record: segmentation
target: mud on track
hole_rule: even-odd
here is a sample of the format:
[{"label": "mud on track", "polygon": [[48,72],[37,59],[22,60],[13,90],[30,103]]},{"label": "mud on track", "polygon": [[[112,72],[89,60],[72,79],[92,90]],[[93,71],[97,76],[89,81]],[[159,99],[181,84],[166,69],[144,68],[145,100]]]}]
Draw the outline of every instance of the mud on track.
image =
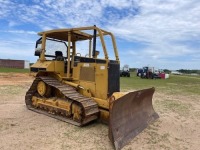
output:
[{"label": "mud on track", "polygon": [[[76,150],[89,149],[112,150],[113,147],[108,138],[108,128],[106,125],[96,122],[94,122],[84,127],[80,128],[43,115],[41,115],[26,109],[24,101],[25,93],[34,79],[27,74],[7,73],[1,73],[0,76],[0,139],[0,149],[5,150],[20,149],[25,150],[29,149],[34,150],[51,150],[55,149],[59,150],[78,149]],[[161,116],[155,123],[146,129],[133,140],[132,140],[130,144],[124,147],[123,150],[141,149],[157,149],[172,150],[177,149],[182,150],[184,149],[195,150],[199,149],[200,129],[200,97],[192,95],[185,96],[177,95],[168,95],[156,92],[153,99],[155,111]]]}]

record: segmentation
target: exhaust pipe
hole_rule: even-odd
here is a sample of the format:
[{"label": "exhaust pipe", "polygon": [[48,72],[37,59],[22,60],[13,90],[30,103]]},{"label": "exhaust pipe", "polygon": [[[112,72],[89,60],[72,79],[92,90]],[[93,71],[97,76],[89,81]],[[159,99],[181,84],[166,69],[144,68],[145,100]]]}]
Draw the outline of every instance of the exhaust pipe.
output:
[{"label": "exhaust pipe", "polygon": [[[96,54],[96,31],[97,33],[96,29],[94,29],[93,38],[93,58],[95,58]],[[96,27],[96,25],[93,26]]]}]

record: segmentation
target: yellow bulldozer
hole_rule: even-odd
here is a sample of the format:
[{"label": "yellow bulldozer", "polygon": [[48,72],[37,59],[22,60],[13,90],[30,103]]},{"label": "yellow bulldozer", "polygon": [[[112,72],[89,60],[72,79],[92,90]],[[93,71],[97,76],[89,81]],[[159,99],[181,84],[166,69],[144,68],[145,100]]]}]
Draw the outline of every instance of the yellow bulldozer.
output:
[{"label": "yellow bulldozer", "polygon": [[[120,63],[115,38],[112,33],[99,28],[96,25],[87,27],[60,29],[51,30],[38,33],[40,37],[36,42],[35,56],[39,56],[38,60],[30,68],[30,73],[34,75],[35,79],[26,94],[25,98],[25,102],[28,109],[78,126],[83,126],[95,120],[97,120],[109,124],[109,138],[117,150],[122,148],[124,146],[151,123],[159,117],[157,113],[154,110],[152,104],[152,99],[155,88],[144,89],[127,93],[120,92]],[[109,52],[113,51],[114,60],[110,60],[108,56],[108,52],[106,44],[108,38],[111,42]],[[81,46],[87,47],[87,54],[83,56],[77,49],[81,49]],[[100,58],[100,52],[96,50],[97,45],[102,49],[103,53],[102,58]]]}]

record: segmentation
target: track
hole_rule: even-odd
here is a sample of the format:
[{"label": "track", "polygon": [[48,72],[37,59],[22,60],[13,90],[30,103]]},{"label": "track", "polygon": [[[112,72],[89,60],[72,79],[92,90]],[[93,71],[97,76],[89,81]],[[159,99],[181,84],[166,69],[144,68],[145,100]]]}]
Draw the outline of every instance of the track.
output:
[{"label": "track", "polygon": [[[30,88],[27,92],[25,97],[25,101],[27,108],[36,112],[41,113],[54,118],[70,123],[75,125],[80,126],[87,124],[87,123],[97,119],[99,111],[97,103],[90,98],[84,96],[77,92],[75,88],[66,84],[64,84],[60,82],[56,79],[52,77],[46,76],[39,76],[41,77],[36,77],[36,78],[33,82]],[[61,99],[65,101],[71,102],[71,104],[75,104],[79,106],[81,109],[82,114],[81,115],[81,120],[77,121],[78,120],[73,120],[73,117],[71,116],[62,115],[62,109],[58,108],[59,109],[51,107],[56,110],[56,113],[49,113],[47,107],[42,109],[41,109],[38,107],[33,106],[32,101],[32,97],[34,96],[39,98],[43,98],[37,93],[37,84],[41,81],[42,81],[54,89],[52,91],[58,90],[63,96],[65,97]],[[72,107],[72,105],[69,106]],[[49,98],[44,98],[47,99]]]}]

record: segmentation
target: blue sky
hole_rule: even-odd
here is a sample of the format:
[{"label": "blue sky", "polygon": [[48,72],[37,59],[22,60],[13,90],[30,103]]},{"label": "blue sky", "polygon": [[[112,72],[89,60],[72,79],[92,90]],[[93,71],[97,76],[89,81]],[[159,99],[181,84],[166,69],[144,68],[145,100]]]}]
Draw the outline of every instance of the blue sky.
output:
[{"label": "blue sky", "polygon": [[36,33],[45,30],[60,28],[67,28],[85,26],[90,26],[95,24],[99,27],[112,32],[115,36],[117,41],[117,45],[120,57],[121,65],[128,64],[130,67],[139,68],[147,65],[159,68],[176,70],[177,69],[200,69],[200,0],[95,0],[31,0],[0,0],[0,59],[21,59],[30,60],[30,62],[34,62],[38,59],[34,55],[35,41],[39,38]]}]

